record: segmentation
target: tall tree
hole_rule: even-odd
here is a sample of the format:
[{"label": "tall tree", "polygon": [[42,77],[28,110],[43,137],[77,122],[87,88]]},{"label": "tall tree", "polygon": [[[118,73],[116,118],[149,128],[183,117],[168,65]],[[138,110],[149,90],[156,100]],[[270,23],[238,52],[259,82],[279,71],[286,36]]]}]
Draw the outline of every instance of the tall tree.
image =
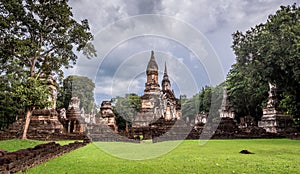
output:
[{"label": "tall tree", "polygon": [[10,93],[11,86],[10,82],[11,80],[9,77],[5,76],[0,76],[0,130],[7,128],[12,122],[16,121],[17,117],[17,116],[22,109],[20,105],[16,104],[19,101],[15,99],[15,98],[11,96],[11,91]]},{"label": "tall tree", "polygon": [[[13,74],[14,79],[25,84],[22,88],[14,88],[10,91],[20,95],[23,93],[22,98],[28,100],[32,100],[30,95],[38,91],[41,92],[40,95],[45,95],[42,89],[38,90],[31,88],[41,83],[40,78],[46,78],[51,75],[64,76],[61,67],[70,68],[70,63],[75,63],[77,58],[75,51],[83,53],[86,57],[90,58],[96,55],[94,47],[90,42],[93,38],[89,30],[88,20],[84,20],[79,23],[74,19],[70,8],[67,4],[68,0],[2,0],[0,3],[0,67],[1,65],[0,75],[6,75]],[[29,124],[30,116],[35,104],[30,102],[23,106],[26,111],[26,124]],[[35,98],[41,101],[36,101],[40,107],[45,106],[44,98]],[[26,138],[26,134],[23,134],[23,138]],[[33,84],[31,86],[26,84]]]},{"label": "tall tree", "polygon": [[193,96],[193,97],[186,100],[182,102],[182,118],[184,118],[188,117],[192,118],[197,114],[201,112],[207,112],[207,114],[210,110],[211,104],[211,100],[212,94],[214,87],[208,86],[204,86],[201,91]]},{"label": "tall tree", "polygon": [[125,97],[121,97],[119,96],[112,100],[116,101],[115,102],[115,105],[113,111],[117,118],[116,119],[117,124],[120,129],[124,129],[127,122],[129,125],[130,126],[132,122],[134,117],[140,109],[141,107],[141,101],[140,96],[137,95],[132,93],[133,94],[126,94],[126,96]]},{"label": "tall tree", "polygon": [[228,98],[232,105],[236,114],[236,118],[250,115],[254,117],[258,120],[262,114],[262,106],[266,101],[268,94],[268,82],[265,80],[254,80],[253,78],[249,77],[247,73],[244,68],[240,68],[235,63],[227,76],[226,82],[226,86],[228,94]]},{"label": "tall tree", "polygon": [[94,94],[93,92],[95,87],[95,83],[90,79],[88,77],[72,75],[67,77],[67,78],[63,80],[63,86],[60,90],[58,98],[58,107],[61,107],[68,108],[69,103],[72,96],[77,96],[80,100],[80,108],[84,108],[85,112],[86,112],[90,113],[94,108],[95,110],[94,98]]},{"label": "tall tree", "polygon": [[196,94],[191,98],[186,99],[186,100],[181,103],[182,105],[182,118],[186,118],[187,117],[192,118],[197,114],[199,113],[200,95],[202,95],[198,93]]},{"label": "tall tree", "polygon": [[[251,85],[250,88],[256,88],[263,89],[265,85],[258,83],[262,82],[275,84],[283,93],[281,107],[285,107],[286,111],[296,117],[300,118],[300,92],[299,88],[300,84],[300,36],[300,8],[295,4],[287,6],[282,6],[274,15],[270,15],[266,23],[258,25],[243,33],[239,31],[233,34],[233,45],[232,47],[236,55],[237,62],[235,66],[239,74],[230,72],[229,79],[236,75],[240,76],[243,80]],[[253,95],[256,95],[256,90],[254,90]],[[258,85],[257,87],[253,85]]]},{"label": "tall tree", "polygon": [[207,86],[203,87],[200,93],[200,99],[199,112],[206,112],[208,113],[210,109],[211,104],[211,100],[213,87]]}]

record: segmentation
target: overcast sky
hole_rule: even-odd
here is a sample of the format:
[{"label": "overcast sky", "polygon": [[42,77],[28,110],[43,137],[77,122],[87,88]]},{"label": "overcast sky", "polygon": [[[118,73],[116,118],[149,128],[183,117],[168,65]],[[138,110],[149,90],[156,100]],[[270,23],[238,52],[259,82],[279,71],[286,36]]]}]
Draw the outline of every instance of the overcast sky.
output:
[{"label": "overcast sky", "polygon": [[73,15],[77,20],[88,19],[90,24],[91,31],[94,35],[94,43],[98,56],[92,60],[88,60],[80,55],[77,64],[73,69],[65,70],[66,75],[73,74],[87,76],[95,82],[96,86],[95,93],[97,103],[103,100],[133,92],[142,95],[146,78],[145,70],[150,56],[150,51],[154,50],[156,60],[159,66],[159,81],[163,75],[164,63],[167,63],[169,76],[176,95],[185,94],[190,97],[201,89],[205,85],[216,85],[224,80],[231,66],[235,61],[235,57],[231,48],[232,40],[232,35],[236,30],[245,31],[258,24],[266,22],[268,15],[273,14],[283,5],[290,5],[298,1],[260,0],[152,0],[70,0],[69,4],[72,8]]}]

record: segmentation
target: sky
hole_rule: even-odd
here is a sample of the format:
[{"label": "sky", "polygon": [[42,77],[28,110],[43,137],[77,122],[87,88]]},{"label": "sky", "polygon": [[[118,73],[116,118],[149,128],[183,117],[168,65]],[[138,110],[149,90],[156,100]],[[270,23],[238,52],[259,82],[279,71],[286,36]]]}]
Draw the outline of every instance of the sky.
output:
[{"label": "sky", "polygon": [[254,26],[266,22],[269,15],[274,13],[283,5],[291,5],[297,1],[283,0],[285,1],[272,0],[181,0],[113,0],[70,0],[69,4],[76,20],[88,19],[94,38],[93,43],[97,51],[97,57],[90,60],[78,53],[79,58],[73,69],[64,70],[65,75],[76,75],[87,76],[95,82],[95,98],[98,105],[103,100],[108,100],[117,96],[123,96],[127,93],[143,94],[146,77],[145,71],[152,49],[159,68],[159,80],[162,80],[165,62],[166,63],[171,84],[177,97],[184,94],[190,97],[201,90],[203,86],[208,85],[215,86],[224,81],[231,67],[235,62],[235,57],[231,48],[232,42],[232,34],[237,31],[244,32]]}]

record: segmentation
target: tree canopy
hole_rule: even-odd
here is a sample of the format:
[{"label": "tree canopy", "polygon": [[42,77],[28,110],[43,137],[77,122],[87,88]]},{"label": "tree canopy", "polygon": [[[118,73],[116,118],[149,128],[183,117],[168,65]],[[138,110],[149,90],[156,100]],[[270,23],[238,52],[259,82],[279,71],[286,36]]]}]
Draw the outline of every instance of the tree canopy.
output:
[{"label": "tree canopy", "polygon": [[282,6],[274,15],[270,15],[266,23],[258,25],[243,33],[239,31],[233,34],[233,43],[232,47],[236,56],[236,63],[232,68],[227,77],[227,86],[230,98],[239,114],[253,114],[253,111],[257,113],[259,109],[257,110],[258,105],[262,106],[267,97],[266,93],[268,89],[266,84],[270,83],[275,84],[281,93],[281,108],[289,114],[299,118],[300,104],[300,92],[299,88],[300,84],[300,14],[300,8],[295,4],[287,6]]},{"label": "tree canopy", "polygon": [[206,113],[210,113],[212,105],[212,103],[217,103],[219,102],[213,100],[218,100],[219,98],[215,97],[223,94],[219,92],[222,91],[223,91],[224,83],[222,83],[215,87],[209,86],[207,86],[203,87],[199,93],[195,94],[192,98],[181,101],[182,107],[182,118],[189,117],[193,117],[197,114],[201,113],[202,112]]},{"label": "tree canopy", "polygon": [[[7,84],[7,93],[16,94],[29,94],[18,96],[29,102],[32,99],[30,94],[39,91],[41,95],[45,95],[44,90],[37,90],[29,85],[24,85],[23,88],[14,88],[18,86],[12,83],[35,84],[40,84],[40,78],[48,78],[50,75],[62,78],[63,74],[62,68],[70,68],[72,63],[75,64],[77,59],[76,51],[82,53],[89,58],[96,56],[96,52],[93,46],[90,42],[93,38],[89,30],[88,20],[84,20],[77,22],[73,17],[71,9],[68,5],[68,0],[2,0],[0,3],[0,67],[1,65],[0,75],[9,77],[9,84]],[[25,109],[28,116],[26,120],[30,117],[33,105],[26,105]],[[35,98],[40,100],[35,103],[45,103],[44,98]],[[16,102],[15,105],[21,104]]]},{"label": "tree canopy", "polygon": [[92,80],[87,77],[81,76],[72,75],[67,77],[67,78],[63,80],[63,85],[60,89],[58,99],[58,107],[63,107],[67,109],[71,98],[73,97],[71,96],[77,96],[80,100],[80,108],[84,108],[84,111],[90,113],[94,108],[95,110],[94,97],[94,92],[95,84]]},{"label": "tree canopy", "polygon": [[0,45],[1,43],[0,51],[2,71],[1,73],[15,73],[27,71],[32,78],[36,74],[38,75],[56,73],[63,76],[62,67],[68,68],[71,67],[69,62],[76,63],[77,56],[73,50],[80,51],[89,58],[95,55],[95,51],[90,42],[93,38],[92,34],[89,31],[88,21],[84,20],[79,23],[74,19],[70,8],[67,3],[67,0],[53,0],[49,1],[41,0],[4,0],[0,2]]},{"label": "tree canopy", "polygon": [[113,111],[116,116],[116,124],[117,124],[119,129],[124,130],[125,130],[126,121],[129,125],[130,127],[134,117],[140,109],[141,107],[141,101],[140,96],[137,95],[133,93],[131,94],[126,94],[125,97],[121,97],[119,96],[113,99],[114,103],[115,103],[114,106]]}]

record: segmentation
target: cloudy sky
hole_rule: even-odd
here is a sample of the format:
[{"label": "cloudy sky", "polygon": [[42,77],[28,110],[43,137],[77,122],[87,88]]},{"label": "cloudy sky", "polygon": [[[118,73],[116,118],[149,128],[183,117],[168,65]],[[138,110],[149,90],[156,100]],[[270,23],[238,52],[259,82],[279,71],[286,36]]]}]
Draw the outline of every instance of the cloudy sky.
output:
[{"label": "cloudy sky", "polygon": [[266,22],[268,15],[273,14],[283,5],[290,5],[298,1],[260,0],[177,0],[101,0],[70,0],[69,4],[72,8],[73,15],[77,20],[88,19],[90,24],[91,31],[94,35],[94,43],[98,56],[90,61],[80,55],[76,66],[70,70],[65,70],[66,75],[73,74],[87,76],[93,80],[96,85],[95,94],[97,103],[103,100],[133,92],[142,95],[146,78],[145,71],[150,55],[150,51],[154,50],[156,60],[159,66],[159,80],[161,80],[165,63],[167,64],[169,77],[176,95],[185,94],[190,97],[198,91],[205,85],[216,85],[225,80],[226,75],[236,59],[231,49],[232,39],[232,33],[238,30],[245,31],[258,24]]}]

